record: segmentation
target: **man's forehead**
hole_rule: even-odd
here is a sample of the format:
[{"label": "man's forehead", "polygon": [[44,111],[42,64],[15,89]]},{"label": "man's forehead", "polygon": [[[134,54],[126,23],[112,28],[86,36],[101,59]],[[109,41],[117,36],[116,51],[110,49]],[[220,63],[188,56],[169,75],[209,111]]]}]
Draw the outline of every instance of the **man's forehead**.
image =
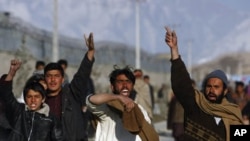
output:
[{"label": "man's forehead", "polygon": [[218,83],[216,84],[220,83],[223,84],[223,82],[220,78],[212,77],[213,78],[209,78],[207,81],[207,85],[209,83]]},{"label": "man's forehead", "polygon": [[60,74],[62,73],[58,70],[50,70],[46,72],[46,75],[51,74]]},{"label": "man's forehead", "polygon": [[124,74],[121,74],[116,77],[118,78],[126,78],[128,77]]}]

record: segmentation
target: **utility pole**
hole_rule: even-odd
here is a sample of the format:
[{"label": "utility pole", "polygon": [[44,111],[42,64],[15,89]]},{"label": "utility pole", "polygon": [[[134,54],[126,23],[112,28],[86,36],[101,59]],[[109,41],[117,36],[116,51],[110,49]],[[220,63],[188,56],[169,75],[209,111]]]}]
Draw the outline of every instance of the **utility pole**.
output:
[{"label": "utility pole", "polygon": [[226,74],[229,79],[231,79],[231,66],[226,66]]},{"label": "utility pole", "polygon": [[59,57],[59,53],[58,49],[59,51],[58,44],[58,0],[54,0],[54,6],[53,21],[54,19],[53,28],[53,37],[52,52],[52,61],[54,62],[58,61]]},{"label": "utility pole", "polygon": [[141,66],[140,57],[140,7],[139,3],[140,5],[140,0],[136,0],[135,7],[135,23],[136,21],[135,25],[136,23],[135,31],[135,35],[136,41],[135,39],[136,44],[135,49],[135,66],[138,70]]},{"label": "utility pole", "polygon": [[189,41],[188,39],[188,58],[187,61],[188,59],[187,65],[188,63],[187,67],[188,65],[188,71],[191,77],[192,75],[192,42],[194,42],[190,39]]}]

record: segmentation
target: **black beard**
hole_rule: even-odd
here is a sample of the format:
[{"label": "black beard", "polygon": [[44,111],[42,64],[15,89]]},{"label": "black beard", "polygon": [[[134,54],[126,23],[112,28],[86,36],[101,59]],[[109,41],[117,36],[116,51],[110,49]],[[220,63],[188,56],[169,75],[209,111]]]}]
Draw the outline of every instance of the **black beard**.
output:
[{"label": "black beard", "polygon": [[208,95],[205,94],[206,99],[213,103],[220,104],[221,104],[224,97],[224,94],[219,95],[215,101],[212,101],[208,99]]},{"label": "black beard", "polygon": [[[135,100],[136,92],[133,90],[134,91],[130,92],[129,97],[130,98],[134,100]],[[112,92],[114,93],[112,94],[116,94],[119,95],[121,93],[117,90],[115,88]]]},{"label": "black beard", "polygon": [[120,94],[118,90],[115,89],[111,92],[113,92],[113,94]]}]

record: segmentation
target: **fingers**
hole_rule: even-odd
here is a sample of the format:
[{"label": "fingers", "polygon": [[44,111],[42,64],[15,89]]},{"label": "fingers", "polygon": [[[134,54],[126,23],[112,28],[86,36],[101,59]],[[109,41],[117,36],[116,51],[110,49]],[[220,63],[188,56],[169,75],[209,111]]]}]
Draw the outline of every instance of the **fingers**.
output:
[{"label": "fingers", "polygon": [[84,33],[84,37],[86,45],[89,46],[88,40],[85,34]]},{"label": "fingers", "polygon": [[93,33],[92,32],[90,33],[88,38],[87,39],[86,34],[84,34],[84,38],[86,43],[88,42],[89,43],[91,41],[93,41]]},{"label": "fingers", "polygon": [[165,42],[170,42],[172,39],[172,34],[173,34],[170,28],[166,26],[165,27],[166,33],[165,38]]},{"label": "fingers", "polygon": [[121,95],[119,95],[120,100],[122,103],[124,107],[124,110],[128,112],[129,112],[135,107],[135,103],[134,102],[131,98]]},{"label": "fingers", "polygon": [[89,35],[89,41],[93,41],[93,34],[92,31]]},{"label": "fingers", "polygon": [[21,65],[21,61],[17,59],[13,59],[12,61],[11,59],[11,65]]},{"label": "fingers", "polygon": [[93,33],[91,32],[88,37],[87,39],[87,37],[84,33],[84,37],[86,45],[89,49],[90,50],[94,50],[94,44]]},{"label": "fingers", "polygon": [[166,34],[165,38],[165,42],[168,43],[172,41],[172,36],[170,34]]},{"label": "fingers", "polygon": [[130,102],[125,105],[125,109],[128,113],[129,112],[135,107],[135,103],[134,102]]},{"label": "fingers", "polygon": [[165,26],[165,28],[167,32],[166,34],[169,35],[173,34],[172,33],[171,29],[169,27]]},{"label": "fingers", "polygon": [[12,61],[11,59],[9,72],[8,75],[10,77],[6,80],[12,80],[12,79],[15,75],[16,72],[20,67],[22,63],[21,61],[17,59],[13,59]]},{"label": "fingers", "polygon": [[166,38],[168,34],[168,36],[171,36],[176,37],[176,34],[174,30],[172,32],[171,29],[169,27],[165,26],[165,28],[167,32],[166,33]]},{"label": "fingers", "polygon": [[175,39],[177,36],[176,37],[176,32],[174,31],[173,30],[172,35]]}]

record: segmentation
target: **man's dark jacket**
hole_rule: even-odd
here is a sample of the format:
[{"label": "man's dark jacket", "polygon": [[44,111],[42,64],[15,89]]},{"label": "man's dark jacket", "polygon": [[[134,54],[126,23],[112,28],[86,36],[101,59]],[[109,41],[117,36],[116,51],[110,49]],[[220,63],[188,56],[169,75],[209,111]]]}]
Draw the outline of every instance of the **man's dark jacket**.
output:
[{"label": "man's dark jacket", "polygon": [[78,70],[74,76],[70,84],[64,86],[60,94],[62,94],[62,113],[61,117],[62,119],[63,133],[64,137],[67,141],[87,141],[86,129],[83,127],[87,127],[84,125],[87,124],[87,120],[84,120],[82,114],[82,102],[86,97],[88,89],[88,84],[90,75],[94,60],[92,61],[89,60],[86,53],[83,60],[82,61]]}]

